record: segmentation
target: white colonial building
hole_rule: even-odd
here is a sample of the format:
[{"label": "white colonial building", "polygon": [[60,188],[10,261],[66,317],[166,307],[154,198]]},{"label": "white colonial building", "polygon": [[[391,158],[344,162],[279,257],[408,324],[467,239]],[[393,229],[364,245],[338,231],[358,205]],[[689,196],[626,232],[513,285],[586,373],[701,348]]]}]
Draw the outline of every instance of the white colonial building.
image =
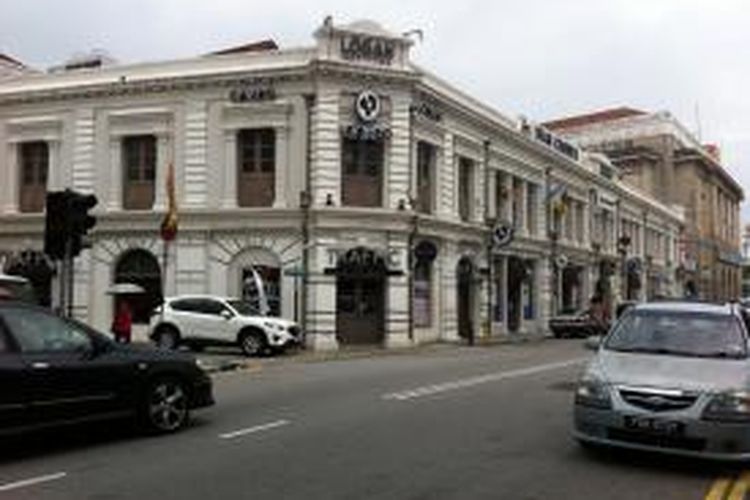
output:
[{"label": "white colonial building", "polygon": [[[0,80],[0,250],[7,271],[30,275],[43,299],[54,301],[55,280],[42,257],[45,191],[70,188],[98,196],[93,245],[75,263],[75,314],[100,328],[109,328],[114,300],[104,292],[115,282],[139,282],[149,293],[132,299],[138,321],[143,323],[163,295],[198,293],[251,296],[256,293],[254,276],[261,276],[272,313],[300,320],[313,348],[330,349],[347,343],[373,343],[391,346],[485,336],[546,334],[548,317],[561,309],[583,307],[595,291],[615,300],[642,297],[640,284],[624,278],[647,265],[659,270],[664,295],[680,293],[674,274],[682,215],[618,182],[616,169],[602,156],[587,155],[538,126],[505,116],[410,62],[411,40],[366,21],[339,26],[328,19],[315,33],[315,46],[281,51],[270,41],[185,60],[122,66],[100,59],[79,60],[46,73],[17,70]],[[171,163],[176,172],[180,227],[164,268],[159,226],[166,208],[165,174]],[[499,234],[512,225],[515,234],[510,244]]]}]

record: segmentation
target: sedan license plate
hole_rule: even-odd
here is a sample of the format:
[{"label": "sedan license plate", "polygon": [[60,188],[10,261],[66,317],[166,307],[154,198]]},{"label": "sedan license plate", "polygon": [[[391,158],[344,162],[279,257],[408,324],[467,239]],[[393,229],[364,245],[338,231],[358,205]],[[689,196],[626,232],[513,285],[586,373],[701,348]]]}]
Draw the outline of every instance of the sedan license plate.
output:
[{"label": "sedan license plate", "polygon": [[658,419],[649,417],[635,416],[624,416],[624,425],[626,429],[652,434],[668,436],[678,436],[683,434],[684,426],[682,422]]}]

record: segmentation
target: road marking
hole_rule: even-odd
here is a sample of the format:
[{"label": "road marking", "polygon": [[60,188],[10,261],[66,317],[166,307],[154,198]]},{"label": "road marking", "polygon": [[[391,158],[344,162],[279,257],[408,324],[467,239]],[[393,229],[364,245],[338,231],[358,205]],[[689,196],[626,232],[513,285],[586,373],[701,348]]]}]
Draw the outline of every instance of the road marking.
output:
[{"label": "road marking", "polygon": [[727,495],[727,500],[744,500],[747,492],[750,488],[750,472],[744,472],[735,483],[728,496]]},{"label": "road marking", "polygon": [[728,478],[718,478],[713,484],[711,488],[705,497],[705,500],[723,500],[732,483],[732,480]]},{"label": "road marking", "polygon": [[31,478],[1,485],[0,486],[0,492],[5,492],[39,484],[64,478],[67,474],[64,472],[57,473]]},{"label": "road marking", "polygon": [[582,363],[588,360],[588,357],[584,357],[561,362],[552,363],[525,368],[494,373],[437,384],[420,387],[409,390],[384,394],[381,399],[403,401],[436,394],[453,390],[471,387],[486,383],[532,375],[548,371],[555,370]]},{"label": "road marking", "polygon": [[283,426],[291,424],[288,420],[278,420],[273,422],[239,430],[226,433],[218,435],[220,439],[230,439],[246,435],[264,431]]}]

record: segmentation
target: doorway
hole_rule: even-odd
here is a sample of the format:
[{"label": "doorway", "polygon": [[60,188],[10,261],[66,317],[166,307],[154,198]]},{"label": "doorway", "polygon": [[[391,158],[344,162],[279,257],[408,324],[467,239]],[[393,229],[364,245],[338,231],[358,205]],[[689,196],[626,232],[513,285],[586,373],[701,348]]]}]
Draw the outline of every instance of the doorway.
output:
[{"label": "doorway", "polygon": [[346,345],[379,344],[384,340],[385,289],[387,270],[384,259],[372,250],[366,248],[358,247],[347,252],[339,259],[336,270],[337,279],[336,306],[336,329],[338,342]]},{"label": "doorway", "polygon": [[473,339],[475,331],[474,318],[474,300],[473,285],[475,272],[473,263],[469,257],[464,257],[460,259],[457,268],[457,298],[458,320],[458,333],[461,338],[468,339]]}]

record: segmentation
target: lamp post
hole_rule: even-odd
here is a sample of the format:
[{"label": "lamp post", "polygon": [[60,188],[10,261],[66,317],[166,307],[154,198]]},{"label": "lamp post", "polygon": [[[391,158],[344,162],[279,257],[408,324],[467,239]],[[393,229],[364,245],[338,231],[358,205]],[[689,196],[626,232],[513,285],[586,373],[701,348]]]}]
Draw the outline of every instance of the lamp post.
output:
[{"label": "lamp post", "polygon": [[552,271],[550,274],[551,278],[551,282],[550,287],[552,300],[551,309],[551,316],[555,316],[558,312],[559,298],[559,272],[557,262],[559,233],[553,226],[548,233],[551,244],[551,255],[550,259]]},{"label": "lamp post", "polygon": [[618,238],[617,247],[617,251],[620,258],[621,291],[621,296],[622,300],[629,300],[627,281],[627,265],[626,261],[628,248],[631,242],[631,237],[627,235],[623,235]]}]

